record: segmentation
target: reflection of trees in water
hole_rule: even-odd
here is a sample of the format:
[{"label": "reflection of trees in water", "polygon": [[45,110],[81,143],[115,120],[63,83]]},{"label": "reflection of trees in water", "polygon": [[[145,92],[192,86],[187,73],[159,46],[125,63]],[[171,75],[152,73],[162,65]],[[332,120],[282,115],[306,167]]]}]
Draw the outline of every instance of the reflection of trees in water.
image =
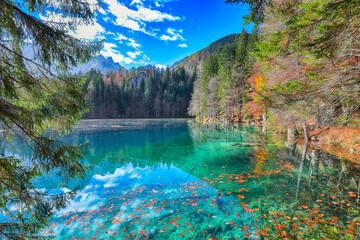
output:
[{"label": "reflection of trees in water", "polygon": [[356,165],[347,161],[339,159],[329,154],[312,149],[305,145],[294,144],[283,153],[269,148],[269,154],[265,163],[262,167],[264,171],[278,168],[286,163],[289,167],[286,171],[270,174],[265,178],[261,178],[259,186],[265,190],[267,196],[263,199],[262,210],[264,220],[263,227],[263,235],[267,237],[281,238],[298,238],[302,239],[307,238],[350,239],[358,237],[358,227],[354,220],[359,214],[358,210],[359,206],[359,182],[360,170]]},{"label": "reflection of trees in water", "polygon": [[[93,133],[81,131],[73,133],[66,142],[77,143],[87,140],[91,141],[92,147],[91,154],[85,161],[94,164],[94,170],[89,172],[81,184],[81,188],[85,187],[94,174],[101,174],[114,173],[116,169],[126,166],[130,163],[137,167],[146,168],[168,167],[174,166],[208,183],[226,195],[232,195],[245,203],[256,197],[265,196],[261,201],[267,205],[260,205],[263,216],[262,234],[267,236],[291,238],[298,235],[303,237],[310,236],[320,236],[319,230],[328,237],[337,237],[342,234],[354,234],[349,227],[358,213],[359,185],[359,169],[353,164],[343,161],[331,155],[296,144],[282,150],[266,141],[265,137],[252,128],[240,127],[233,127],[221,128],[210,126],[201,127],[191,124],[188,128],[184,126],[148,129],[139,129],[132,131],[100,131]],[[49,213],[44,211],[50,205],[58,209],[65,206],[68,199],[72,197],[71,192],[67,195],[44,195],[28,184],[22,184],[20,188],[25,189],[27,193],[23,195],[24,199],[13,199],[11,204],[15,206],[26,198],[33,201],[26,209],[39,209],[36,213],[44,222],[38,221],[34,218],[28,218],[27,228],[34,225],[39,229],[45,226]],[[0,146],[2,152],[12,152],[28,160],[31,156],[31,152],[26,150],[24,143],[14,138],[11,146]],[[26,172],[24,181],[30,181],[37,173]],[[60,178],[54,175],[50,177],[56,187],[60,181]],[[20,233],[22,226],[12,224],[13,231]],[[39,179],[47,184],[45,180],[50,178],[47,176]],[[304,232],[294,226],[303,227]],[[239,177],[245,174],[244,178]]]},{"label": "reflection of trees in water", "polygon": [[[213,127],[208,128],[189,125],[189,129],[185,126],[163,129],[156,129],[138,130],[131,132],[113,132],[103,131],[89,135],[82,133],[78,134],[77,138],[81,141],[88,140],[92,141],[92,149],[93,155],[87,158],[87,161],[97,166],[91,174],[99,174],[114,173],[117,168],[125,167],[129,162],[136,167],[147,168],[167,167],[174,166],[200,179],[207,178],[214,182],[213,186],[225,193],[233,190],[214,179],[218,177],[224,172],[232,172],[236,173],[244,171],[251,168],[253,151],[253,147],[257,144],[257,136],[252,129],[239,129],[235,127],[224,129],[220,129]],[[83,188],[91,178],[87,178],[81,185]],[[253,135],[248,134],[250,131]]]},{"label": "reflection of trees in water", "polygon": [[39,189],[34,185],[34,179],[55,171],[59,174],[59,184],[64,184],[70,179],[76,177],[83,177],[88,168],[75,160],[83,158],[86,152],[86,144],[75,145],[71,145],[45,137],[29,137],[21,135],[18,133],[10,143],[2,136],[0,147],[0,208],[1,212],[0,229],[0,237],[7,239],[43,239],[49,237],[41,236],[41,231],[49,224],[48,219],[57,211],[65,207],[70,200],[75,196],[76,189],[65,193],[59,192],[50,193],[47,191]]}]

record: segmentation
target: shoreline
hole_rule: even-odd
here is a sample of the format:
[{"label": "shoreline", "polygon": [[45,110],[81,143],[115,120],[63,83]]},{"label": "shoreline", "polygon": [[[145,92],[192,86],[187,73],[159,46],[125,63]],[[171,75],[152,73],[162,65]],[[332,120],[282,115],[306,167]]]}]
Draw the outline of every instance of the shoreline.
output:
[{"label": "shoreline", "polygon": [[[356,163],[360,163],[360,128],[353,129],[347,128],[326,127],[308,131],[309,137],[307,142],[310,146],[319,150]],[[197,124],[212,125],[242,124],[244,126],[249,126],[262,127],[263,132],[272,133],[270,134],[280,136],[285,145],[291,141],[293,143],[305,143],[304,136],[301,134],[294,134],[294,130],[288,133],[280,131],[271,127],[267,121],[247,122],[234,122],[208,118],[204,117],[196,118],[194,120]],[[307,127],[312,127],[311,125]]]}]

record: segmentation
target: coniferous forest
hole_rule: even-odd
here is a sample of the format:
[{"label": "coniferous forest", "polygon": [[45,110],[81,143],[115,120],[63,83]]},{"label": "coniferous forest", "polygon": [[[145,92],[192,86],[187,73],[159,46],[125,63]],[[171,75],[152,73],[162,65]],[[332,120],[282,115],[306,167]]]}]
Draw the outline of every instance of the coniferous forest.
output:
[{"label": "coniferous forest", "polygon": [[245,82],[248,77],[254,63],[255,59],[251,54],[255,49],[255,45],[259,36],[259,30],[256,26],[251,34],[247,33],[245,29],[238,35],[233,44],[227,44],[223,47],[218,49],[215,53],[208,55],[204,62],[200,77],[197,78],[195,82],[189,109],[189,114],[198,117],[209,117],[215,119],[222,117],[226,117],[233,121],[241,121],[242,117],[242,108],[245,96],[246,86]]},{"label": "coniferous forest", "polygon": [[245,80],[250,72],[255,59],[251,54],[255,49],[259,28],[255,28],[252,34],[247,33],[245,29],[229,42],[216,44],[214,48],[204,54],[203,59],[190,66],[185,61],[174,67],[160,68],[153,66],[139,67],[128,70],[122,68],[115,72],[108,72],[103,75],[100,71],[92,70],[87,73],[87,78],[84,88],[89,103],[93,105],[89,112],[85,114],[83,118],[174,118],[194,116],[205,116],[218,117],[222,114],[234,118],[240,121],[245,88]]},{"label": "coniferous forest", "polygon": [[189,73],[185,71],[184,67],[173,69],[168,68],[164,69],[148,66],[129,70],[121,69],[117,72],[108,72],[105,76],[96,71],[90,71],[87,75],[87,80],[84,86],[86,97],[93,106],[88,113],[85,114],[85,118],[176,118],[188,116],[187,110],[191,96],[194,81],[196,77],[196,72]]}]

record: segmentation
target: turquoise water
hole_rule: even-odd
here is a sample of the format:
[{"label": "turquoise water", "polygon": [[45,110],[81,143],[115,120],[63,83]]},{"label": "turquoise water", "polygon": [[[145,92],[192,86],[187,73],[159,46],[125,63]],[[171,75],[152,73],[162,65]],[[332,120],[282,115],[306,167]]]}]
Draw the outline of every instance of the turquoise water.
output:
[{"label": "turquoise water", "polygon": [[[233,148],[231,144],[243,141],[244,135],[226,133],[219,135],[217,131],[203,132],[199,129],[189,127],[186,121],[126,121],[110,123],[101,121],[94,129],[88,129],[88,124],[80,126],[68,141],[79,141],[90,140],[92,144],[91,155],[87,160],[96,166],[93,171],[82,181],[71,184],[80,184],[81,188],[78,197],[52,219],[52,225],[47,231],[61,239],[71,239],[72,237],[88,239],[168,239],[172,238],[207,239],[211,236],[221,239],[228,239],[247,235],[255,238],[255,215],[236,202],[236,194],[227,194],[223,191],[238,191],[225,183],[212,180],[224,171],[238,173],[249,170],[254,167],[247,153],[247,148]],[[39,179],[39,187],[49,189],[50,185]],[[250,226],[246,231],[241,231],[244,225]],[[56,189],[56,180],[52,185]],[[222,189],[215,185],[224,185]]]},{"label": "turquoise water", "polygon": [[[314,149],[309,148],[306,154],[302,154],[304,147],[299,144],[288,147],[282,147],[255,129],[243,127],[229,127],[225,128],[201,127],[183,120],[129,120],[113,121],[89,120],[81,123],[70,136],[65,137],[64,141],[74,143],[91,142],[91,147],[86,162],[93,165],[93,169],[82,179],[69,182],[65,188],[59,189],[60,180],[56,173],[41,177],[34,182],[37,188],[56,193],[66,192],[79,186],[78,194],[64,209],[55,213],[48,228],[44,230],[44,235],[54,235],[56,239],[260,239],[262,235],[268,238],[306,239],[326,239],[357,238],[358,223],[353,220],[358,217],[359,181],[359,170],[356,164],[343,161]],[[24,157],[30,153],[18,147],[8,147],[6,151]]]}]

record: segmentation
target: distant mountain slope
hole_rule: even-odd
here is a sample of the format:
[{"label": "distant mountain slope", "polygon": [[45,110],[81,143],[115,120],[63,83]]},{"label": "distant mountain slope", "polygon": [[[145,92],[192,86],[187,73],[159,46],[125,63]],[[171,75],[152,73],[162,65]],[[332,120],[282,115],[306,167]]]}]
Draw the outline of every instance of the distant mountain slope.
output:
[{"label": "distant mountain slope", "polygon": [[73,68],[72,73],[75,74],[80,73],[80,72],[84,74],[90,71],[91,70],[95,70],[99,71],[103,74],[107,73],[108,72],[119,71],[119,69],[123,68],[119,63],[115,63],[111,57],[105,58],[104,56],[100,55],[92,59],[87,63]]},{"label": "distant mountain slope", "polygon": [[230,44],[236,43],[235,42],[236,38],[240,35],[238,34],[231,34],[216,41],[211,44],[207,47],[183,59],[173,64],[173,65],[170,67],[175,69],[180,66],[184,66],[187,71],[192,71],[195,69],[193,68],[201,69],[204,62],[204,61],[208,55],[213,54],[217,51],[218,47],[222,48],[224,46],[229,43]]},{"label": "distant mountain slope", "polygon": [[[80,65],[72,68],[70,71],[71,74],[77,74],[81,72],[83,75],[91,70],[95,70],[99,71],[103,74],[105,74],[108,72],[117,71],[122,68],[123,68],[119,63],[115,63],[111,57],[105,58],[104,56],[100,55],[98,56],[93,58],[85,64]],[[22,48],[23,54],[28,58],[37,62],[35,58],[35,54],[36,50],[32,44],[26,43]],[[52,67],[50,71],[55,71]]]}]

